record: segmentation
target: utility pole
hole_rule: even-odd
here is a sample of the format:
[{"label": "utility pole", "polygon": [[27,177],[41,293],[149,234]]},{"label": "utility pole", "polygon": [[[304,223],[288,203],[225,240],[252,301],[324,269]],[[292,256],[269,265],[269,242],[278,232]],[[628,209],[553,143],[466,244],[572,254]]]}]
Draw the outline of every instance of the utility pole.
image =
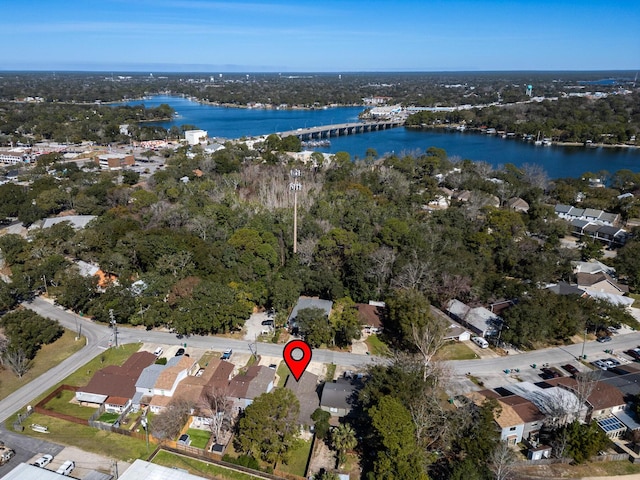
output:
[{"label": "utility pole", "polygon": [[302,190],[302,185],[298,181],[298,179],[301,175],[301,171],[298,169],[293,169],[289,172],[292,179],[289,185],[289,190],[294,192],[294,217],[293,240],[293,253],[296,254],[297,252],[297,192]]},{"label": "utility pole", "polygon": [[585,325],[584,336],[583,340],[582,353],[580,359],[584,359],[585,358],[584,353],[586,341],[587,331],[587,329]]},{"label": "utility pole", "polygon": [[112,326],[113,330],[114,344],[116,348],[118,347],[117,332],[117,324],[114,313],[113,309],[109,309],[110,325]]}]

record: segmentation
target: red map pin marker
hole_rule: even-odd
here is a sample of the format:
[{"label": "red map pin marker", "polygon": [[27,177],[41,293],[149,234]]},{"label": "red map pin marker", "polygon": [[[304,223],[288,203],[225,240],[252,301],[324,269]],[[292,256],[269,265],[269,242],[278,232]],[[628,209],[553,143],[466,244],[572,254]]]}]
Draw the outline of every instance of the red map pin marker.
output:
[{"label": "red map pin marker", "polygon": [[297,382],[298,381],[306,369],[310,362],[312,357],[312,351],[310,346],[303,340],[293,340],[285,345],[283,353],[284,360]]}]

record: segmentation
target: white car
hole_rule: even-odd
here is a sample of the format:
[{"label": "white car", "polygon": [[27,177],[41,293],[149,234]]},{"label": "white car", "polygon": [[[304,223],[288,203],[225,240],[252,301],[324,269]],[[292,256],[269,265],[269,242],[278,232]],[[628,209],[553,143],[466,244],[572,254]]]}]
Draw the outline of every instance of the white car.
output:
[{"label": "white car", "polygon": [[47,466],[53,460],[53,456],[49,454],[45,454],[32,463],[34,464],[32,465],[43,468]]}]

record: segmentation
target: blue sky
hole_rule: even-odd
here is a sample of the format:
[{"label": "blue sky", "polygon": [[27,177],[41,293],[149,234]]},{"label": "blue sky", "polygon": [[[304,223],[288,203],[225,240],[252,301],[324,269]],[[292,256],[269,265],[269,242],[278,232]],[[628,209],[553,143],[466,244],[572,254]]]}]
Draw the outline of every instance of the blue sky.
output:
[{"label": "blue sky", "polygon": [[188,0],[0,0],[3,23],[4,47],[0,53],[0,70],[60,70],[278,72],[552,70],[640,70],[640,1],[572,0],[322,0],[224,1]]}]

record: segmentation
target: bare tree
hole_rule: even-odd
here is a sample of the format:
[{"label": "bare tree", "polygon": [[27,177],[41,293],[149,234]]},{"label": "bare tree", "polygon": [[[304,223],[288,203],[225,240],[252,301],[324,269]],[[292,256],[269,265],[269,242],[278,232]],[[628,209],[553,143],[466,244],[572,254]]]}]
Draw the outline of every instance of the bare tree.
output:
[{"label": "bare tree", "polygon": [[168,440],[176,438],[185,424],[189,417],[193,408],[193,403],[185,399],[174,399],[169,404],[162,412],[155,416],[153,422],[150,427],[154,437],[161,441]]},{"label": "bare tree", "polygon": [[29,370],[31,366],[31,362],[23,349],[9,349],[4,352],[3,358],[3,364],[6,365],[20,378]]},{"label": "bare tree", "polygon": [[230,428],[232,417],[232,403],[228,397],[225,389],[215,388],[204,390],[199,405],[199,409],[202,416],[206,417],[209,421],[209,425],[215,441],[218,444],[222,433]]},{"label": "bare tree", "polygon": [[544,190],[547,188],[549,181],[548,175],[544,169],[540,164],[533,164],[525,163],[520,167],[523,173],[523,180],[527,183],[534,187]]},{"label": "bare tree", "polygon": [[578,418],[588,399],[595,387],[601,376],[601,369],[596,371],[580,372],[575,377],[576,383],[573,389],[578,399],[579,403],[577,406],[578,410],[575,412],[576,418]]},{"label": "bare tree", "polygon": [[372,267],[369,274],[376,279],[377,283],[376,290],[379,295],[383,292],[392,271],[393,266],[396,260],[397,256],[396,252],[391,247],[382,246],[375,251],[370,257],[372,262]]},{"label": "bare tree", "polygon": [[423,380],[426,381],[429,371],[429,366],[432,358],[445,342],[445,334],[448,326],[438,317],[431,316],[428,321],[419,325],[413,321],[411,324],[412,340],[422,358],[423,366]]},{"label": "bare tree", "polygon": [[514,469],[516,457],[514,452],[506,441],[501,441],[492,452],[489,458],[488,467],[494,475],[495,480],[505,480],[510,479]]}]

